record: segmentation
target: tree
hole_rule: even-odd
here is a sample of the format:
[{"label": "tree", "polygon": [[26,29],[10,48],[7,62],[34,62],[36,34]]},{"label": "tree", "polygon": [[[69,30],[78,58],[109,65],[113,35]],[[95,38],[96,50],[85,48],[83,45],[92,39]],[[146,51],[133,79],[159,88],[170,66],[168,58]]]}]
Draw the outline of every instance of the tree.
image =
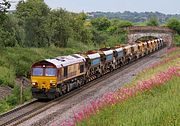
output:
[{"label": "tree", "polygon": [[158,21],[157,17],[152,17],[149,19],[148,20],[146,24],[148,26],[159,26],[159,21]]},{"label": "tree", "polygon": [[[11,5],[8,1],[4,0],[1,2],[0,3],[0,22],[3,22],[7,17],[6,16],[7,9],[9,9]],[[3,23],[1,23],[1,24],[2,24]]]},{"label": "tree", "polygon": [[84,13],[78,13],[80,14],[75,13],[71,13],[70,16],[71,17],[70,20],[70,26],[72,29],[72,36],[71,36],[74,40],[84,42],[82,43],[87,43],[91,41],[92,36],[91,31],[91,24],[90,22],[85,19],[87,19],[87,15]]},{"label": "tree", "polygon": [[17,25],[16,19],[13,19],[13,15],[7,14],[7,9],[9,9],[11,5],[10,4],[8,1],[4,0],[0,3],[0,23],[1,21],[0,26],[0,46],[3,47],[14,47],[17,43],[17,35],[16,32],[17,34],[16,30],[19,28],[16,27]]},{"label": "tree", "polygon": [[132,26],[133,26],[133,23],[129,21],[123,20],[114,19],[112,20],[111,21],[111,25],[108,29],[107,31],[112,34],[117,34],[124,33],[125,32],[125,28]]},{"label": "tree", "polygon": [[4,19],[3,26],[4,27],[0,27],[0,37],[1,35],[0,40],[0,42],[1,46],[8,47],[14,47],[18,42],[17,43],[18,37],[17,30],[19,29],[17,25],[16,19],[12,16],[14,15],[6,15],[7,17],[5,21]]},{"label": "tree", "polygon": [[23,1],[23,0],[19,2],[16,9],[17,9],[16,14],[19,19],[20,19],[19,24],[24,28],[25,32],[25,46],[34,47],[42,47],[47,46],[48,42],[47,41],[47,37],[45,33],[44,23],[45,23],[47,17],[50,10],[46,4],[45,5],[44,0],[31,0]]},{"label": "tree", "polygon": [[52,10],[49,14],[46,21],[45,25],[46,31],[47,37],[48,35],[48,40],[49,44],[53,44],[58,47],[66,47],[67,45],[68,40],[71,34],[71,29],[69,25],[69,17],[70,17],[69,13],[62,9],[57,9],[59,10]]},{"label": "tree", "polygon": [[168,25],[166,26],[174,30],[179,34],[180,34],[180,21],[179,20],[175,18],[172,18],[168,20],[166,25]]},{"label": "tree", "polygon": [[96,18],[91,20],[92,25],[98,30],[100,31],[104,31],[108,29],[109,28],[111,24],[110,20],[104,17],[100,18]]}]

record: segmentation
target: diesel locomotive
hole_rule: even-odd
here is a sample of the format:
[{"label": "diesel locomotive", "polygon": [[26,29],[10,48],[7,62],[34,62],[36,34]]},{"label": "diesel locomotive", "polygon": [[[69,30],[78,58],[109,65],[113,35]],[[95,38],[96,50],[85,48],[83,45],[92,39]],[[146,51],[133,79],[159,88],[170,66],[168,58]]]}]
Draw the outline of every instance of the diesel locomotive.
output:
[{"label": "diesel locomotive", "polygon": [[39,99],[53,99],[62,95],[91,81],[104,75],[105,74],[117,69],[122,66],[151,53],[162,48],[165,44],[161,38],[155,39],[144,42],[140,42],[132,45],[118,45],[114,47],[110,48],[104,48],[97,50],[88,51],[84,53],[70,55],[68,56],[61,56],[51,59],[45,59],[41,61],[34,63],[31,68],[31,75],[32,93],[33,97]]}]

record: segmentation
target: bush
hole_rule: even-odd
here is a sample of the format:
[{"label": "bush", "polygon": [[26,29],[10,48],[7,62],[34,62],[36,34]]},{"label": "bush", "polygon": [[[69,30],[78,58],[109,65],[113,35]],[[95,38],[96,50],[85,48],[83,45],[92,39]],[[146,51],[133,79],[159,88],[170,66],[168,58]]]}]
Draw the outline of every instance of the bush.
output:
[{"label": "bush", "polygon": [[174,43],[176,46],[180,46],[180,35],[176,34],[174,37]]},{"label": "bush", "polygon": [[3,85],[1,84],[6,85],[7,85],[11,87],[14,87],[15,74],[13,70],[14,69],[9,68],[9,69],[5,67],[2,67],[1,65],[0,70],[1,71],[0,78],[0,85]]},{"label": "bush", "polygon": [[180,21],[178,19],[174,18],[168,20],[166,25],[168,25],[166,26],[174,30],[179,34],[180,34]]}]

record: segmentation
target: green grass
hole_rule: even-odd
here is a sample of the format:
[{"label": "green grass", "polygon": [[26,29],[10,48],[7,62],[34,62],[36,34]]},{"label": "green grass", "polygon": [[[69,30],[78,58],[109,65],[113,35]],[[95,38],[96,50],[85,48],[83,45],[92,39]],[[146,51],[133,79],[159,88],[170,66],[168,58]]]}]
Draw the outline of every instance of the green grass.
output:
[{"label": "green grass", "polygon": [[[3,100],[0,100],[0,114],[9,110],[15,107],[20,104],[20,90],[19,86],[15,85],[15,87],[14,87],[11,95],[7,97]],[[30,86],[29,88],[23,90],[23,96],[22,98],[23,102],[27,101],[31,99],[32,99],[30,90],[31,90]]]},{"label": "green grass", "polygon": [[[135,84],[140,81],[146,80],[152,77],[156,74],[166,70],[170,67],[177,66],[179,66],[180,67],[179,61],[180,63],[180,58],[175,58],[177,59],[174,59],[170,61],[165,63],[166,64],[161,64],[161,65],[155,68],[149,69],[146,70],[141,72],[136,76],[134,77],[132,82],[128,84],[126,84],[127,86],[133,84]],[[180,54],[180,48],[177,48],[179,49],[169,54],[165,57],[164,56],[162,60],[168,58],[175,56],[179,54]]]},{"label": "green grass", "polygon": [[122,103],[117,104],[111,107],[105,108],[99,111],[98,115],[94,115],[90,118],[85,120],[78,124],[80,126],[87,126],[85,125],[92,126],[179,126],[180,124],[180,92],[179,94],[180,86],[180,78],[178,77],[174,77],[173,79],[169,81],[163,86],[159,87],[138,95]]},{"label": "green grass", "polygon": [[180,46],[180,35],[176,34],[174,36],[174,45],[179,46]]},{"label": "green grass", "polygon": [[[61,48],[57,48],[53,47],[49,48],[24,48],[16,47],[14,48],[1,48],[0,55],[0,73],[1,71],[0,80],[0,85],[7,85],[13,87],[14,83],[16,77],[22,76],[29,77],[29,73],[31,65],[35,62],[46,58],[53,58],[57,56],[72,54],[81,50],[82,49],[65,48],[67,49]],[[88,50],[88,47],[84,47],[83,50]],[[93,48],[92,46],[91,48]]]}]

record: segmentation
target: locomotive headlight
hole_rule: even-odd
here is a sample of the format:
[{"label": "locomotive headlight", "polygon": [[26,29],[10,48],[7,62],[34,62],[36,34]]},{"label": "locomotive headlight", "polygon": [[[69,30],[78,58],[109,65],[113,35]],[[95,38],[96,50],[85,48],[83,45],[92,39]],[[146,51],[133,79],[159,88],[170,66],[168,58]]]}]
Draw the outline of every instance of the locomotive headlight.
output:
[{"label": "locomotive headlight", "polygon": [[56,86],[56,84],[54,83],[50,83],[50,86]]},{"label": "locomotive headlight", "polygon": [[50,80],[50,86],[56,86],[56,81],[54,80]]},{"label": "locomotive headlight", "polygon": [[37,83],[36,82],[32,82],[32,84],[34,87]]},{"label": "locomotive headlight", "polygon": [[55,86],[57,84],[53,83],[52,82],[52,86]]}]

